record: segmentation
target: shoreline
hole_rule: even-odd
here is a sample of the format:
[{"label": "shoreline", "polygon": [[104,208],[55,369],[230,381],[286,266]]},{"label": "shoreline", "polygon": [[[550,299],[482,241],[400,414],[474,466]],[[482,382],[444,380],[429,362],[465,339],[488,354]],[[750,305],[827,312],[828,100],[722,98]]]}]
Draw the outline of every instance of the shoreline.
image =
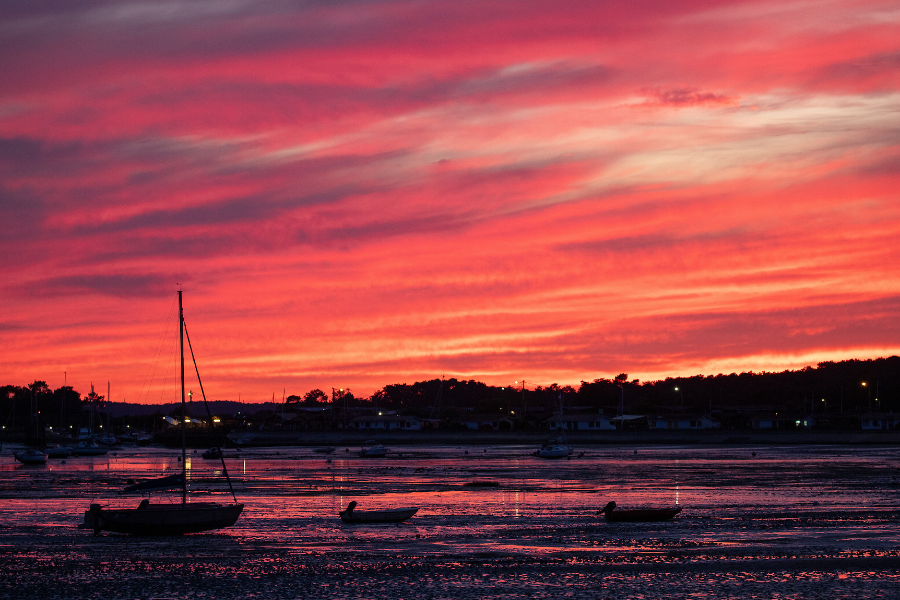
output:
[{"label": "shoreline", "polygon": [[[567,442],[572,445],[666,445],[707,446],[752,445],[900,445],[900,431],[866,432],[691,432],[665,431],[615,432],[576,432],[566,433]],[[508,431],[483,432],[479,431],[359,432],[300,432],[249,431],[229,433],[229,444],[244,447],[289,446],[327,446],[332,445],[359,446],[372,439],[381,444],[398,446],[430,444],[439,445],[475,445],[498,444],[533,445],[537,447],[558,434],[548,431],[530,432]],[[242,444],[233,441],[242,437],[246,440]]]},{"label": "shoreline", "polygon": [[[188,434],[187,445],[193,449],[203,449],[218,445],[229,447],[268,447],[363,446],[369,441],[390,446],[424,445],[529,445],[537,448],[559,434],[549,431],[472,431],[448,430],[364,432],[349,431],[234,431],[227,434],[227,441],[222,441],[222,435]],[[740,446],[840,445],[849,446],[900,446],[900,430],[867,432],[855,431],[749,431],[708,432],[704,431],[652,431],[630,432],[609,431],[587,432],[566,432],[565,437],[569,445],[628,446]],[[153,443],[180,447],[180,436],[156,435]],[[75,441],[64,436],[48,435],[45,442],[49,445],[70,445]],[[27,445],[25,435],[7,435],[2,440],[2,444]]]}]

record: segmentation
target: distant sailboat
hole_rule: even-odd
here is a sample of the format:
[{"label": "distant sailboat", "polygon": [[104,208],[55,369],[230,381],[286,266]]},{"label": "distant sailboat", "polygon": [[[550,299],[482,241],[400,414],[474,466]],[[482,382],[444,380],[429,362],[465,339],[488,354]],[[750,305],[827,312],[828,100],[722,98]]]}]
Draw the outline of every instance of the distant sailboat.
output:
[{"label": "distant sailboat", "polygon": [[[92,504],[84,514],[84,522],[79,527],[93,530],[95,536],[102,531],[144,535],[174,535],[207,531],[233,526],[245,506],[237,500],[231,487],[234,503],[219,503],[211,502],[191,503],[187,502],[186,410],[184,376],[184,341],[186,333],[182,304],[182,291],[178,291],[180,334],[182,414],[181,422],[182,434],[182,473],[143,482],[126,487],[122,492],[143,492],[180,488],[182,492],[181,502],[177,504],[152,504],[145,498],[137,508],[115,509],[99,504]],[[222,460],[223,473],[228,477],[223,458]],[[203,392],[202,381],[199,386]]]}]

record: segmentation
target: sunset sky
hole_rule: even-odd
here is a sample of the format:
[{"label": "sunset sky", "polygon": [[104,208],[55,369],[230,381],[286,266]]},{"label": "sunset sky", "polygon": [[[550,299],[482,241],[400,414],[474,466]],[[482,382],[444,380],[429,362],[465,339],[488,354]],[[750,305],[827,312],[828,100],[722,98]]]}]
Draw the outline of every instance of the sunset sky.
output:
[{"label": "sunset sky", "polygon": [[820,361],[900,355],[900,5],[895,1],[467,1],[10,1],[0,3],[0,384],[24,385],[38,379],[87,393],[92,382],[117,401],[153,402],[174,400],[174,391],[151,391],[148,381],[170,378],[175,290],[184,289],[185,315],[207,392],[212,398],[261,400],[339,386],[365,397],[384,385],[452,376],[503,385],[524,379],[529,387],[627,374],[645,381],[669,376],[802,368]]}]

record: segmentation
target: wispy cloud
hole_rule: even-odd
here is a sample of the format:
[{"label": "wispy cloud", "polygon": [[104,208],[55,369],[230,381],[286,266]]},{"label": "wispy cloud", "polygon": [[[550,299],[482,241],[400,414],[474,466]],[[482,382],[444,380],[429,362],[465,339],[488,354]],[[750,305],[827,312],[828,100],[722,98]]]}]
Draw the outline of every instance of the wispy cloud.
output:
[{"label": "wispy cloud", "polygon": [[184,286],[196,338],[205,340],[217,396],[340,385],[364,389],[446,373],[504,383],[508,378],[563,383],[626,372],[643,379],[738,365],[775,370],[822,357],[900,351],[895,329],[900,285],[898,183],[900,151],[897,8],[884,0],[809,2],[562,2],[262,2],[254,0],[149,3],[97,0],[89,2],[8,3],[0,6],[0,201],[0,341],[3,384],[51,378],[51,372],[109,373],[131,397],[145,370],[145,343],[169,309],[176,283]]}]

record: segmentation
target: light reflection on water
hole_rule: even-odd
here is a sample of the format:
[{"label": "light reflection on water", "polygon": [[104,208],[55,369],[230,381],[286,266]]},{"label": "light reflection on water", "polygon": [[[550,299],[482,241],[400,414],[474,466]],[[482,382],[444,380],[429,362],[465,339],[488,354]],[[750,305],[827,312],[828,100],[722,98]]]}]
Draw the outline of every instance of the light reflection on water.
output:
[{"label": "light reflection on water", "polygon": [[[898,456],[895,448],[806,447],[740,448],[583,447],[572,460],[548,461],[530,456],[531,447],[414,446],[386,459],[362,459],[341,449],[329,458],[305,448],[227,450],[226,463],[245,511],[235,527],[215,533],[169,538],[96,537],[74,527],[92,500],[122,502],[115,493],[130,482],[180,470],[180,452],[155,448],[126,448],[102,457],[54,460],[44,467],[22,467],[4,454],[0,463],[0,590],[42,585],[42,565],[52,563],[74,581],[120,572],[129,574],[110,583],[112,596],[148,585],[160,596],[170,592],[171,582],[158,579],[178,565],[223,597],[243,597],[258,589],[260,576],[276,586],[265,588],[270,597],[300,597],[300,582],[316,586],[318,597],[354,597],[364,589],[383,589],[409,597],[481,597],[487,589],[493,597],[539,597],[570,589],[584,597],[658,597],[665,589],[667,597],[745,597],[749,589],[769,598],[818,593],[819,587],[839,582],[847,597],[866,598],[896,588],[900,558]],[[669,523],[608,524],[594,513],[610,499],[622,507],[681,504],[685,511]],[[417,516],[401,525],[344,525],[336,516],[353,499],[364,509],[418,506]],[[221,476],[221,464],[191,453],[188,464],[192,490]],[[192,494],[196,500],[231,499],[224,485],[211,494]],[[242,584],[225,586],[221,578],[237,578]]]}]

